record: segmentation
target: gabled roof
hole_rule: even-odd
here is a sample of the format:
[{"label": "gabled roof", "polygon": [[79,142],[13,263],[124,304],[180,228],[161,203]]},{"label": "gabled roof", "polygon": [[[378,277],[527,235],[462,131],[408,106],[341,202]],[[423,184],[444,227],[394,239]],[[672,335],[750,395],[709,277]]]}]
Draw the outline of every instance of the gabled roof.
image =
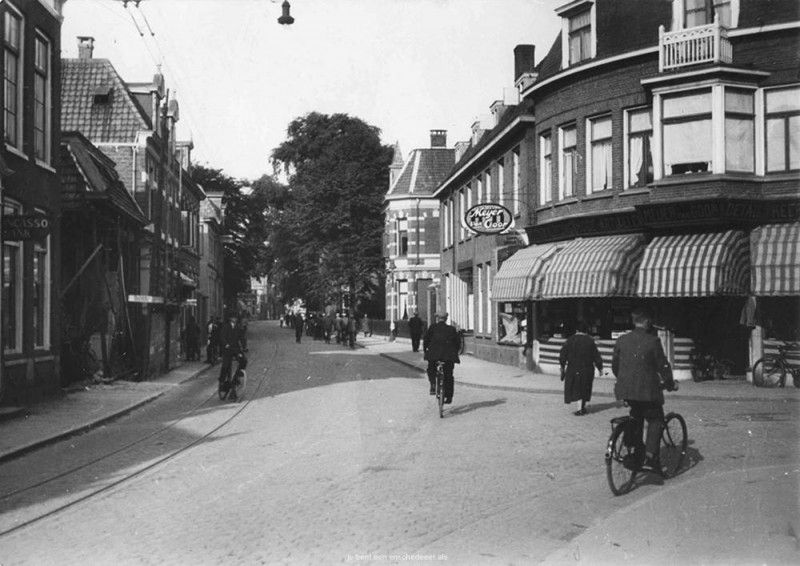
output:
[{"label": "gabled roof", "polygon": [[[152,124],[147,113],[142,109],[108,59],[62,59],[61,76],[62,129],[66,131],[79,131],[95,143],[104,142],[134,142],[139,131],[152,129]],[[108,101],[96,102],[95,98],[99,95],[105,96]]]},{"label": "gabled roof", "polygon": [[60,159],[63,198],[66,210],[70,210],[70,203],[92,202],[110,207],[130,220],[143,226],[150,222],[125,187],[116,170],[114,163],[80,133],[76,132],[62,132]]},{"label": "gabled roof", "polygon": [[490,146],[497,142],[510,131],[516,131],[519,125],[523,124],[527,121],[533,122],[533,101],[525,98],[520,104],[508,106],[496,126],[484,133],[476,144],[470,146],[453,166],[446,176],[442,178],[436,192],[443,188],[445,184],[449,183],[470,169],[470,162]]},{"label": "gabled roof", "polygon": [[430,197],[453,166],[455,159],[455,149],[442,148],[436,148],[416,149],[412,151],[395,181],[388,191],[386,199],[390,200],[412,196]]}]

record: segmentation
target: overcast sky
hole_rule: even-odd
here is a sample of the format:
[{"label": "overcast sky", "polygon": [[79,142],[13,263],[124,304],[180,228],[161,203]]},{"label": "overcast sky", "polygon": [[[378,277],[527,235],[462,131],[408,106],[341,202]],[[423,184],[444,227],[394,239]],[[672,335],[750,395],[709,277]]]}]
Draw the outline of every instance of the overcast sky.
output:
[{"label": "overcast sky", "polygon": [[291,26],[278,26],[282,0],[142,0],[137,9],[133,0],[125,8],[123,0],[67,0],[62,31],[62,57],[77,57],[77,36],[92,36],[96,39],[94,57],[109,59],[126,82],[149,81],[160,63],[169,90],[180,103],[179,139],[194,141],[194,161],[221,169],[231,177],[253,179],[272,171],[269,161],[271,151],[285,140],[289,122],[312,111],[349,114],[381,129],[384,144],[399,142],[404,158],[415,148],[428,147],[430,129],[447,129],[449,146],[468,138],[473,121],[488,118],[491,103],[502,98],[515,103],[513,48],[519,44],[536,44],[536,63],[547,53],[557,34],[559,24],[554,9],[567,0],[290,0],[295,23]]}]

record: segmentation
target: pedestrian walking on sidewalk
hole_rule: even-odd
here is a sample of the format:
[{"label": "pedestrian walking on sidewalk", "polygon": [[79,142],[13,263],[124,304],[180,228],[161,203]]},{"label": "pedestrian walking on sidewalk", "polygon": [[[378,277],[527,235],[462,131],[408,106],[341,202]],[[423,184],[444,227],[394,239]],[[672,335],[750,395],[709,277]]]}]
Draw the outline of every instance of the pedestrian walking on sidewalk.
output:
[{"label": "pedestrian walking on sidewalk", "polygon": [[[664,420],[662,384],[669,391],[673,391],[675,387],[671,367],[665,355],[660,339],[650,332],[652,325],[652,316],[644,309],[635,309],[632,314],[634,330],[620,337],[615,344],[612,361],[612,370],[616,377],[615,392],[616,399],[625,401],[630,406],[630,415],[636,420],[638,430],[636,438],[641,442],[644,419],[648,423],[644,459],[642,470],[659,470],[660,466],[653,460],[659,446],[661,427]],[[640,445],[635,452],[641,454]]]},{"label": "pedestrian walking on sidewalk", "polygon": [[428,361],[427,372],[430,385],[430,394],[435,394],[436,365],[438,361],[444,361],[444,403],[451,404],[454,391],[454,363],[460,363],[459,353],[460,349],[460,338],[456,328],[447,324],[448,313],[443,311],[437,314],[437,322],[429,327],[423,340],[424,359]]},{"label": "pedestrian walking on sidewalk", "polygon": [[414,312],[408,323],[411,339],[413,352],[418,352],[424,324],[417,311]]},{"label": "pedestrian walking on sidewalk", "polygon": [[576,416],[587,415],[586,405],[591,399],[595,367],[599,373],[603,368],[602,359],[594,341],[589,334],[588,324],[583,321],[579,321],[574,334],[567,339],[560,351],[559,360],[561,368],[561,379],[564,384],[564,403],[580,402],[579,410],[575,412]]},{"label": "pedestrian walking on sidewalk", "polygon": [[301,343],[301,340],[303,332],[304,321],[303,317],[301,313],[297,313],[295,317],[294,324],[295,335],[297,343]]}]

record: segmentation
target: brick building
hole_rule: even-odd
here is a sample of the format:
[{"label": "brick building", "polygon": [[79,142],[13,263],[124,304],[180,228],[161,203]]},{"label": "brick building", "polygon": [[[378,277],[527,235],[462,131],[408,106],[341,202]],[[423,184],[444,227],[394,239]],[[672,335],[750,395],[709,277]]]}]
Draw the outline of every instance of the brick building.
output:
[{"label": "brick building", "polygon": [[200,267],[200,203],[205,193],[191,181],[187,168],[190,164],[190,144],[177,144],[175,138],[175,124],[180,119],[177,101],[171,98],[160,73],[155,74],[150,82],[126,83],[108,60],[93,57],[94,39],[89,37],[79,38],[79,59],[62,59],[63,79],[62,100],[63,128],[81,133],[115,163],[119,176],[149,221],[144,233],[138,259],[138,280],[132,284],[127,298],[134,340],[142,364],[140,374],[145,377],[167,371],[180,363],[183,348],[181,333],[188,315],[196,317],[196,292]]},{"label": "brick building", "polygon": [[59,97],[60,81],[59,48],[63,1],[59,0],[6,0],[0,4],[0,13],[4,20],[2,35],[4,56],[1,62],[5,84],[2,92],[4,145],[0,154],[0,193],[2,197],[3,277],[0,334],[0,401],[4,404],[25,402],[60,391],[59,362],[59,292],[61,282],[59,273],[60,185],[58,170],[60,127]]},{"label": "brick building", "polygon": [[559,8],[563,30],[521,91],[523,103],[532,104],[535,121],[535,158],[529,165],[535,180],[527,185],[534,209],[528,218],[527,233],[531,245],[500,266],[497,278],[517,283],[518,296],[498,299],[499,309],[525,312],[532,351],[531,368],[555,369],[557,353],[578,320],[588,321],[608,366],[613,340],[629,327],[629,313],[638,305],[653,310],[659,333],[679,377],[688,377],[691,349],[700,347],[732,362],[734,374],[744,375],[755,359],[784,340],[798,340],[800,307],[800,81],[800,14],[795,0],[672,0],[576,0]]},{"label": "brick building", "polygon": [[432,288],[438,281],[439,271],[439,202],[432,194],[453,165],[455,150],[446,148],[446,130],[431,130],[431,147],[414,149],[404,163],[397,145],[391,169],[390,188],[385,198],[384,214],[386,223],[385,254],[389,262],[386,292],[386,319],[402,327],[416,310],[424,321],[430,321],[436,308],[436,295]]}]

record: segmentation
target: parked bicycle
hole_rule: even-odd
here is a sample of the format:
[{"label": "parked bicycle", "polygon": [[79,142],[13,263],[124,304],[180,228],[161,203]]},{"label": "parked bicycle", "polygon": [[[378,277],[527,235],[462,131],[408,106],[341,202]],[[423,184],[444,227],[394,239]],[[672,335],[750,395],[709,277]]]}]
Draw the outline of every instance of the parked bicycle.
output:
[{"label": "parked bicycle", "polygon": [[784,342],[779,348],[779,354],[768,354],[757,360],[752,369],[753,381],[754,386],[769,388],[779,387],[781,388],[785,386],[787,374],[792,376],[794,386],[800,388],[800,368],[793,367],[789,362],[789,358],[800,359],[800,343],[794,342]]},{"label": "parked bicycle", "polygon": [[690,353],[689,358],[692,378],[696,382],[711,380],[724,379],[729,377],[734,366],[734,362],[728,359],[723,358],[719,358],[713,353],[703,348],[702,344],[698,344]]},{"label": "parked bicycle", "polygon": [[[641,472],[645,448],[642,436],[645,422],[628,415],[611,419],[612,431],[607,443],[605,458],[608,484],[614,496],[627,493],[632,489],[636,476]],[[674,477],[680,470],[686,454],[688,444],[687,427],[684,419],[679,413],[671,412],[666,414],[661,429],[659,446],[655,459],[659,466],[656,472],[665,478]],[[676,382],[674,391],[679,388]]]},{"label": "parked bicycle", "polygon": [[444,361],[437,361],[436,366],[435,389],[435,393],[438,407],[439,417],[443,419],[444,397]]},{"label": "parked bicycle", "polygon": [[244,353],[239,353],[236,358],[237,364],[236,372],[233,372],[223,380],[219,382],[218,393],[220,399],[224,400],[229,398],[234,401],[241,400],[243,392],[246,386],[247,377],[245,369],[247,365],[247,359]]}]

